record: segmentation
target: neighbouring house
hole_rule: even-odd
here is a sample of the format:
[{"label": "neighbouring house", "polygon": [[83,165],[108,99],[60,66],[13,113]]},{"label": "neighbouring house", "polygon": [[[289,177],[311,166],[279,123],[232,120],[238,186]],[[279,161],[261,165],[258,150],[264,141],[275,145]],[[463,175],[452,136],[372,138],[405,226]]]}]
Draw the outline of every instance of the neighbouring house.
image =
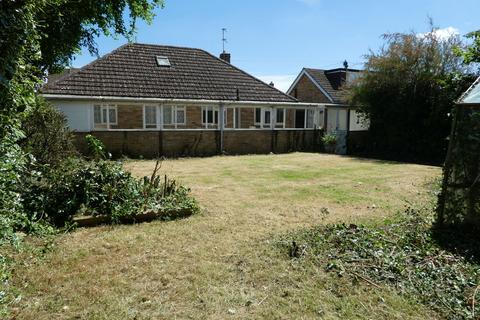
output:
[{"label": "neighbouring house", "polygon": [[324,106],[322,115],[326,133],[334,133],[337,137],[337,144],[336,153],[344,154],[347,153],[347,140],[349,149],[359,149],[364,142],[368,128],[368,124],[359,116],[354,107],[348,104],[347,99],[348,92],[345,86],[361,76],[361,70],[353,69],[349,69],[345,61],[345,68],[339,68],[327,70],[308,68],[303,68],[286,93],[302,102],[315,103],[320,103]]},{"label": "neighbouring house", "polygon": [[470,107],[480,107],[480,78],[479,76],[476,80],[469,88],[460,98],[457,103],[457,104],[462,106],[462,105]]},{"label": "neighbouring house", "polygon": [[78,147],[82,150],[86,148],[84,136],[90,133],[102,140],[109,151],[116,155],[142,156],[149,157],[161,156],[208,155],[223,153],[237,154],[254,153],[285,152],[297,150],[321,150],[321,138],[324,118],[322,117],[324,106],[315,102],[303,103],[237,68],[230,63],[230,54],[224,52],[218,58],[202,49],[132,43],[123,46],[79,69],[69,71],[49,81],[42,89],[42,95],[65,115],[69,126],[76,134]]}]

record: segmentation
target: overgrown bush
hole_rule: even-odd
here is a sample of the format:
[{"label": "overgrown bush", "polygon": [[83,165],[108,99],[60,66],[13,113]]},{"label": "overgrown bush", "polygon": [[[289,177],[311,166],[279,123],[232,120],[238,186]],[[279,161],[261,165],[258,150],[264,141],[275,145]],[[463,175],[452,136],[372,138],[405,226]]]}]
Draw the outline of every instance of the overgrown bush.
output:
[{"label": "overgrown bush", "polygon": [[438,212],[437,221],[438,227],[448,227],[453,226],[457,227],[480,228],[480,111],[477,107],[457,106],[455,110],[455,117],[453,126],[454,130],[450,138],[450,144],[443,172],[444,176],[442,188],[438,201],[437,214]]},{"label": "overgrown bush", "polygon": [[177,186],[175,181],[167,178],[161,179],[156,174],[149,178],[137,179],[123,169],[121,163],[106,160],[90,161],[74,158],[63,162],[59,167],[34,177],[27,183],[26,192],[23,198],[25,209],[36,219],[41,217],[56,225],[62,225],[71,220],[75,214],[104,215],[108,216],[115,222],[122,218],[130,217],[147,210],[159,210],[183,207],[194,214],[198,209],[196,202],[188,193],[188,189],[182,186]]},{"label": "overgrown bush", "polygon": [[358,111],[364,114],[370,123],[367,151],[369,154],[390,159],[441,163],[445,157],[447,146],[447,137],[450,131],[451,120],[449,116],[455,101],[468,87],[475,77],[469,74],[472,70],[463,64],[462,58],[455,55],[452,49],[463,46],[458,35],[453,34],[447,38],[441,38],[433,27],[431,31],[421,36],[414,32],[387,34],[383,36],[385,43],[377,52],[370,52],[366,57],[365,70],[351,89],[351,103],[359,106]]},{"label": "overgrown bush", "polygon": [[38,164],[42,165],[47,164],[51,166],[55,166],[65,159],[75,154],[76,152],[73,142],[73,133],[68,129],[65,117],[52,106],[40,97],[36,97],[36,104],[27,111],[22,122],[22,129],[24,133],[24,137],[20,141],[20,145],[25,152],[33,156]]},{"label": "overgrown bush", "polygon": [[289,235],[282,239],[280,243],[283,249],[288,252],[292,258],[310,259],[322,266],[327,272],[378,287],[390,287],[402,294],[412,296],[448,319],[473,319],[480,313],[480,308],[476,302],[480,277],[480,266],[459,254],[444,250],[435,239],[435,235],[431,228],[433,215],[408,209],[407,214],[382,226],[374,227],[341,224],[321,226],[302,232]]}]

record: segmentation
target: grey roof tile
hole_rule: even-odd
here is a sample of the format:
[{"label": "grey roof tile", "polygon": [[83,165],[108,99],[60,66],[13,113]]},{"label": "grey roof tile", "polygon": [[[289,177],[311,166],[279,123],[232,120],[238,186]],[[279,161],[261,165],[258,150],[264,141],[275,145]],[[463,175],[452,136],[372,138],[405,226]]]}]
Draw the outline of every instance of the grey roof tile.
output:
[{"label": "grey roof tile", "polygon": [[[239,101],[287,102],[296,102],[297,100],[226,62],[201,49],[132,43],[122,46],[78,70],[46,84],[42,89],[42,93],[47,94],[91,96],[104,96],[180,99],[216,100],[237,100],[237,88],[239,92]],[[170,59],[171,67],[157,66],[156,56],[165,56]]]},{"label": "grey roof tile", "polygon": [[[338,103],[343,104],[347,103],[348,91],[343,88],[339,83],[339,79],[330,75],[329,72],[336,71],[337,69],[328,70],[308,68],[305,68],[306,72],[327,92],[334,101],[334,103]],[[359,70],[351,70],[357,72]]]}]

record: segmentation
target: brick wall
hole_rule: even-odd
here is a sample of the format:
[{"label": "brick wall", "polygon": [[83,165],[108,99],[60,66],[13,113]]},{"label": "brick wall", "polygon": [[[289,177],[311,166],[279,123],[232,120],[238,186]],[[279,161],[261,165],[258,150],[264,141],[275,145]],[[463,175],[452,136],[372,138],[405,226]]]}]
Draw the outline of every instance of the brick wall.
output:
[{"label": "brick wall", "polygon": [[[153,158],[157,156],[177,157],[182,156],[207,156],[221,153],[220,146],[220,131],[207,131],[203,130],[195,131],[187,131],[177,130],[175,131],[97,131],[91,133],[105,144],[108,151],[115,157],[123,156]],[[226,130],[224,134],[224,152],[231,154],[263,154],[272,152],[277,153],[282,153],[294,151],[322,151],[321,136],[321,131],[307,130],[258,130],[230,131]],[[88,133],[76,133],[76,144],[80,152],[87,153],[87,148],[84,137]]]},{"label": "brick wall", "polygon": [[143,129],[143,107],[139,105],[117,105],[117,121],[118,125],[115,126],[111,125],[111,128],[118,129],[116,128],[127,129]]},{"label": "brick wall", "polygon": [[[306,75],[303,75],[296,85],[293,89],[292,94],[300,101],[304,102],[327,103],[331,102],[312,82]],[[296,91],[296,96],[294,95]]]}]

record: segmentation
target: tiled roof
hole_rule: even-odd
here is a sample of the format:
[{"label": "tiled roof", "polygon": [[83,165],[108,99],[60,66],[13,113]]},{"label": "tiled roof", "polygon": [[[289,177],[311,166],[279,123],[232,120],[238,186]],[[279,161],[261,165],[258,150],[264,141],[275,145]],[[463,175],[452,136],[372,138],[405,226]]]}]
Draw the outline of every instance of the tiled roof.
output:
[{"label": "tiled roof", "polygon": [[[259,101],[268,102],[296,102],[297,100],[274,88],[226,62],[201,49],[132,43],[122,46],[117,49],[74,72],[47,84],[42,89],[42,93],[47,94],[91,96],[103,96],[126,97],[180,99],[217,100]],[[157,66],[156,56],[164,56],[169,59],[171,66]]]},{"label": "tiled roof", "polygon": [[[337,69],[327,70],[319,69],[305,68],[305,71],[328,93],[335,103],[345,104],[347,101],[348,91],[342,88],[342,83],[346,79],[341,79],[340,74],[345,69]],[[359,72],[359,70],[350,69],[347,71],[355,72]]]}]

